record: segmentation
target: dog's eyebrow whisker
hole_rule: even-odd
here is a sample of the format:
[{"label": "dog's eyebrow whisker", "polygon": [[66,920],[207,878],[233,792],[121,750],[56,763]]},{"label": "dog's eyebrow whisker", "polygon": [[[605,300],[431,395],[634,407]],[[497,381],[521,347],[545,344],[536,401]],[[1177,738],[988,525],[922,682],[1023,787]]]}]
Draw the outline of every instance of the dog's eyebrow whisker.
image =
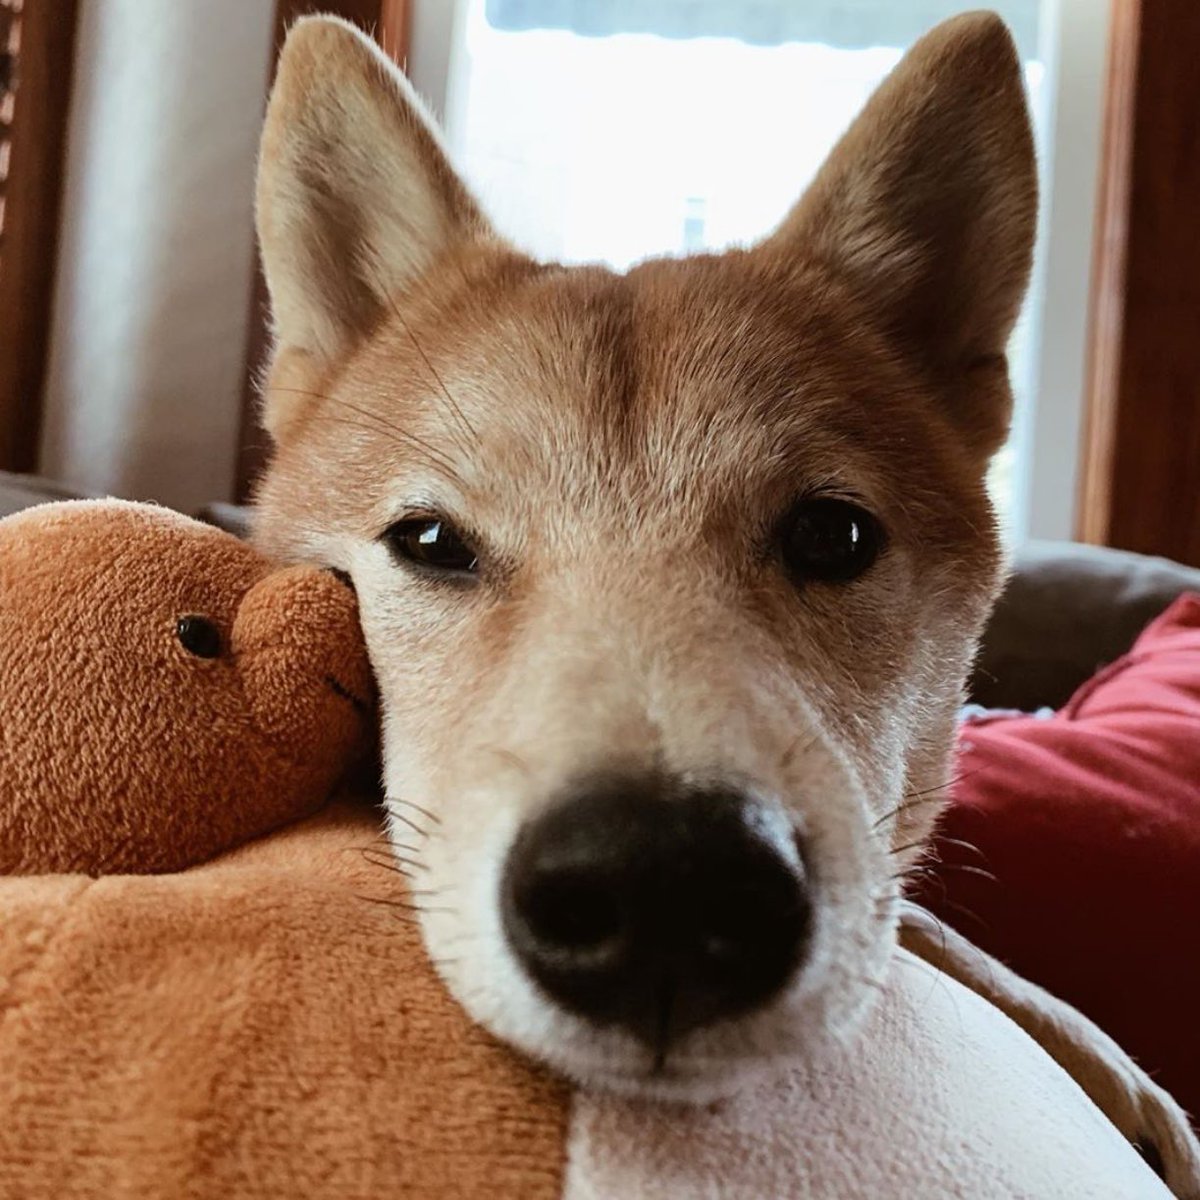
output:
[{"label": "dog's eyebrow whisker", "polygon": [[430,464],[462,487],[463,482],[450,460],[435,447],[417,435],[404,429],[369,409],[362,407],[342,398],[296,388],[274,385],[265,391],[300,395],[345,408],[363,418],[363,422],[356,422],[326,413],[314,413],[314,418],[345,424],[389,437],[411,449],[419,450],[428,460]]},{"label": "dog's eyebrow whisker", "polygon": [[368,263],[367,267],[375,277],[376,285],[387,299],[390,309],[403,328],[429,373],[433,378],[441,392],[455,420],[468,439],[478,440],[478,432],[450,393],[443,379],[432,363],[409,323],[400,310],[391,291],[383,285],[372,265]]},{"label": "dog's eyebrow whisker", "polygon": [[425,453],[433,463],[461,484],[461,478],[454,469],[451,460],[429,442],[371,410],[355,404],[343,398],[325,396],[325,400],[348,409],[369,421],[374,421],[379,431],[395,438],[408,446],[417,448]]},{"label": "dog's eyebrow whisker", "polygon": [[[460,488],[466,487],[461,477],[449,464],[422,449],[418,459],[453,485]],[[374,433],[389,433],[362,422],[358,422],[333,414],[316,413],[310,418],[315,421],[322,421],[328,424],[337,424]],[[392,430],[388,435],[405,446],[411,448],[412,439],[404,439]]]}]

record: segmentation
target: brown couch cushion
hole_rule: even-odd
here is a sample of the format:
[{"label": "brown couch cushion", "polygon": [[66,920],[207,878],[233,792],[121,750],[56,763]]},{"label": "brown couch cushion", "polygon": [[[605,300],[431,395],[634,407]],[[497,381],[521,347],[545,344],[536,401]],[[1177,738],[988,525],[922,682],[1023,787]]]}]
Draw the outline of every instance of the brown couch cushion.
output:
[{"label": "brown couch cushion", "polygon": [[1140,632],[1184,591],[1200,591],[1200,571],[1168,560],[1077,543],[1030,541],[1017,552],[1013,574],[988,626],[971,687],[972,700],[988,707],[1033,710],[1043,706],[1060,707],[1099,667],[1114,661],[1127,652]]},{"label": "brown couch cushion", "polygon": [[86,497],[86,493],[40,477],[22,474],[14,474],[0,471],[0,519],[34,505],[51,501]]}]

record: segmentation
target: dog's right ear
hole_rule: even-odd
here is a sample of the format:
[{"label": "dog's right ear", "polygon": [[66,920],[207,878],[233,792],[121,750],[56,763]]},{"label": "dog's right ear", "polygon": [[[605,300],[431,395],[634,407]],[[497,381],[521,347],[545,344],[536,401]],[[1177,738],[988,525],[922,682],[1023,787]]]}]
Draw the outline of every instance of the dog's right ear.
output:
[{"label": "dog's right ear", "polygon": [[[257,227],[277,338],[274,379],[303,380],[325,369],[372,328],[392,300],[406,290],[441,254],[464,241],[490,236],[490,228],[475,201],[446,159],[433,123],[402,73],[371,40],[350,24],[329,16],[300,19],[291,29],[281,53],[262,138],[257,189]],[[282,390],[270,393],[264,416],[268,429],[275,435],[295,405]]]}]

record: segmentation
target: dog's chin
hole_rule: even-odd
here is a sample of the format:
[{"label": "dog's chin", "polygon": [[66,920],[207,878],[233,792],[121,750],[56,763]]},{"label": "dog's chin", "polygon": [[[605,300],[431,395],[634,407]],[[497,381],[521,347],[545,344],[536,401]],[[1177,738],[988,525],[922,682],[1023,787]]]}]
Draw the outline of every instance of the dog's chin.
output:
[{"label": "dog's chin", "polygon": [[614,1027],[590,1024],[538,996],[524,1011],[524,1019],[516,1017],[523,1005],[507,1005],[500,1009],[481,1008],[475,995],[465,1006],[472,1017],[498,1038],[534,1061],[581,1088],[643,1100],[695,1106],[722,1101],[787,1068],[817,1061],[833,1046],[844,1046],[860,1026],[878,996],[877,989],[866,989],[850,1003],[842,1002],[832,1012],[824,997],[808,997],[808,1003],[781,1002],[747,1016],[694,1032],[661,1053]]},{"label": "dog's chin", "polygon": [[583,1054],[577,1057],[560,1053],[539,1055],[543,1064],[583,1088],[641,1100],[692,1106],[704,1105],[728,1099],[761,1077],[779,1069],[786,1059],[733,1056],[725,1059],[697,1058],[685,1054],[669,1055],[661,1062],[648,1052],[630,1055],[627,1061],[596,1061]]}]

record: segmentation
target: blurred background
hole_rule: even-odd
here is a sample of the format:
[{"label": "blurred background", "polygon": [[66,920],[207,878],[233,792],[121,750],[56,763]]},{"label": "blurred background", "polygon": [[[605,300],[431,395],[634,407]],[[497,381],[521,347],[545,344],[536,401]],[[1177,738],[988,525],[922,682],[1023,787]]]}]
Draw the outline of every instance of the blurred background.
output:
[{"label": "blurred background", "polygon": [[[744,243],[766,233],[796,198],[836,138],[907,46],[934,23],[968,6],[955,0],[343,0],[0,0],[0,471],[39,476],[23,485],[121,494],[194,510],[209,502],[245,499],[268,450],[254,422],[254,380],[267,344],[264,293],[254,255],[252,196],[256,143],[274,56],[287,24],[306,11],[334,11],[375,32],[442,119],[451,151],[503,231],[540,257],[627,265],[643,257]],[[1200,75],[1200,2],[1183,0],[993,0],[1019,44],[1037,133],[1043,190],[1035,281],[1011,349],[1018,418],[993,473],[993,489],[1012,538],[1080,539],[1200,563]]]}]

